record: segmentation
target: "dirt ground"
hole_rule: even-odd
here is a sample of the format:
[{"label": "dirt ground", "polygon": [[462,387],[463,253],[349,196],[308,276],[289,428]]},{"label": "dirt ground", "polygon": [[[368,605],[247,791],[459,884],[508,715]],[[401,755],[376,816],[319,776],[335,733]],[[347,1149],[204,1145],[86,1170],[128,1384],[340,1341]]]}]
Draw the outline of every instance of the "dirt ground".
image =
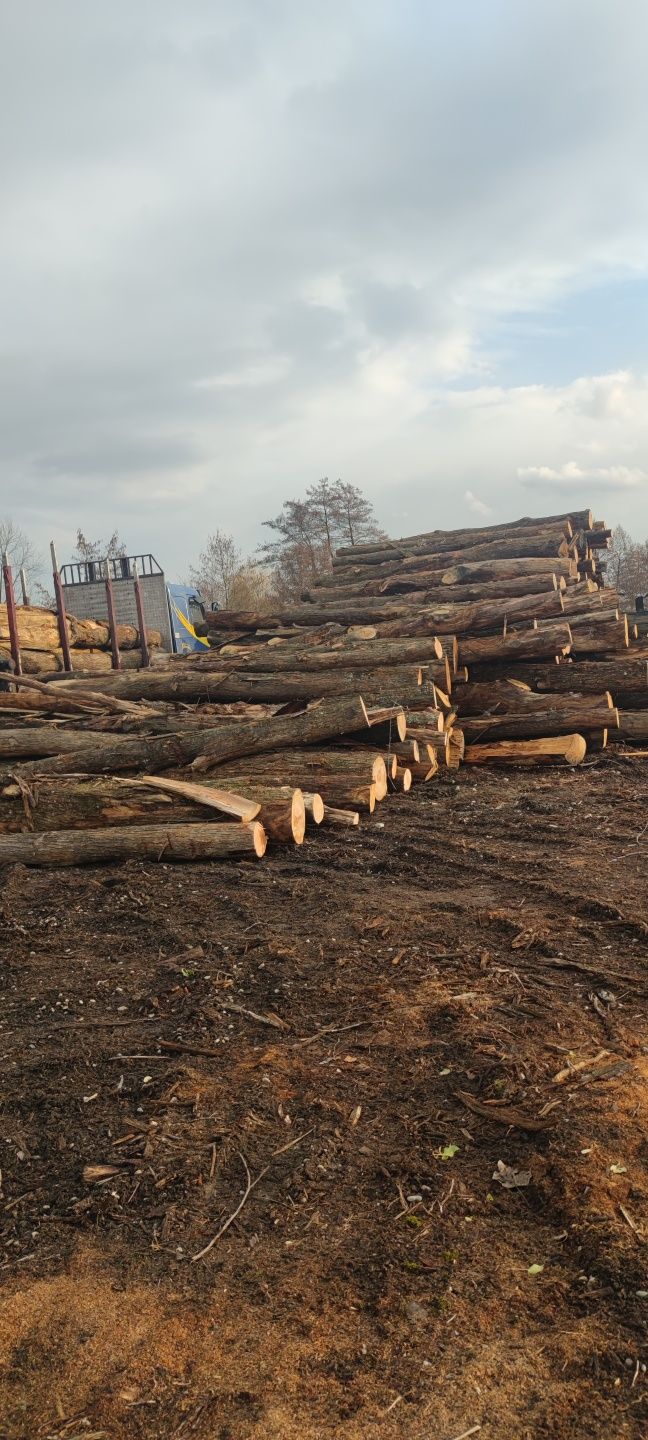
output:
[{"label": "dirt ground", "polygon": [[320,832],[298,850],[278,849],[258,863],[178,867],[142,864],[52,872],[8,868],[0,875],[2,1112],[0,1130],[0,1436],[41,1440],[252,1440],[420,1440],[633,1437],[645,1434],[648,1295],[646,1102],[648,1095],[648,756],[618,753],[594,758],[576,772],[463,771],[381,805],[359,832]]}]

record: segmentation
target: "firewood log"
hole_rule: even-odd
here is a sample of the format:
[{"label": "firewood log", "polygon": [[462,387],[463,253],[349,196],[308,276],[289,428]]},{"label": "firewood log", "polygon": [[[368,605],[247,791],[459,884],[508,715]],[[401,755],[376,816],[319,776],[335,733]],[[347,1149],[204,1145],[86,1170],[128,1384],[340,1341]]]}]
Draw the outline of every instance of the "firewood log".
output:
[{"label": "firewood log", "polygon": [[573,734],[576,724],[579,731],[599,733],[606,728],[619,731],[619,711],[605,707],[592,707],[588,710],[580,707],[563,711],[554,710],[550,712],[529,710],[525,713],[509,714],[493,714],[481,717],[462,717],[462,728],[469,744],[481,740],[519,739],[541,737],[549,735]]},{"label": "firewood log", "polygon": [[420,665],[395,667],[385,666],[380,669],[343,669],[313,674],[272,674],[262,675],[201,669],[197,666],[169,668],[159,672],[145,670],[132,675],[123,675],[116,672],[93,678],[92,682],[69,680],[59,682],[67,688],[86,688],[91,682],[93,690],[129,699],[167,700],[176,702],[245,700],[249,702],[278,703],[292,699],[308,701],[323,697],[362,694],[377,704],[386,704],[391,700],[398,703],[412,692],[416,693],[421,682]]},{"label": "firewood log", "polygon": [[[598,661],[579,660],[577,664],[570,661],[560,665],[541,663],[515,664],[514,669],[515,677],[531,685],[540,692],[554,692],[563,693],[576,690],[583,694],[598,694],[605,689],[610,689],[614,701],[621,690],[624,694],[645,693],[648,688],[648,663],[644,660],[635,660],[626,652],[611,660],[602,659]],[[471,666],[470,680],[480,683],[489,683],[493,680],[506,678],[512,674],[511,664],[493,663]]]},{"label": "firewood log", "polygon": [[347,827],[356,827],[359,825],[360,815],[358,811],[337,808],[329,805],[324,805],[323,824],[346,828]]},{"label": "firewood log", "polygon": [[219,651],[219,666],[231,673],[229,667],[243,674],[248,670],[271,674],[282,672],[308,674],[325,670],[345,670],[350,668],[372,672],[387,665],[404,665],[410,663],[433,663],[440,660],[444,651],[441,641],[432,635],[421,638],[408,638],[391,641],[377,638],[368,644],[355,643],[343,637],[337,641],[334,649],[313,649],[301,653],[293,648],[287,653],[264,646],[230,661],[221,661],[223,651]]},{"label": "firewood log", "polygon": [[620,722],[618,731],[613,731],[610,737],[613,741],[621,740],[631,744],[648,745],[648,710],[641,710],[635,711],[623,710],[620,714]]},{"label": "firewood log", "polygon": [[458,583],[464,584],[477,582],[481,579],[487,580],[508,579],[528,573],[536,575],[553,573],[577,579],[579,571],[578,563],[570,558],[558,558],[550,561],[540,558],[497,561],[468,562],[449,568],[443,576],[443,584],[449,586]]},{"label": "firewood log", "polygon": [[[562,713],[575,711],[581,707],[585,710],[605,708],[611,709],[613,704],[611,691],[601,691],[596,697],[574,693],[536,693],[521,681],[510,679],[489,683],[468,683],[457,688],[455,695],[457,709],[462,718],[490,714],[524,714],[530,710],[538,712],[558,710]],[[572,667],[573,683],[577,688],[579,668]]]},{"label": "firewood log", "polygon": [[568,654],[571,648],[572,640],[569,625],[558,625],[537,630],[517,631],[503,635],[471,636],[460,638],[459,653],[460,663],[470,665],[488,660],[511,659],[529,659]]}]

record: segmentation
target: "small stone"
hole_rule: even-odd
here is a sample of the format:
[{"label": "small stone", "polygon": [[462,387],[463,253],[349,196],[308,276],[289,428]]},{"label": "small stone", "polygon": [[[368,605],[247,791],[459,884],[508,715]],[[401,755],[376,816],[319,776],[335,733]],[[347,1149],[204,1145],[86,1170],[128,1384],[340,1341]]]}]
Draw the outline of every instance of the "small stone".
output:
[{"label": "small stone", "polygon": [[428,1319],[428,1313],[426,1307],[414,1300],[410,1300],[405,1307],[405,1313],[407,1317],[412,1323],[418,1324]]}]

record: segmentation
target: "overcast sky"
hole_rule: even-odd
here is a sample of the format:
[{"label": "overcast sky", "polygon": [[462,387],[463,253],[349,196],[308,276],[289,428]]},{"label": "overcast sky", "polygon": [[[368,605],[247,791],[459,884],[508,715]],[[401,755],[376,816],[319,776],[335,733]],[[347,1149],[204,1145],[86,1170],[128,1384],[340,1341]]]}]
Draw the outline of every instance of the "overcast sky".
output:
[{"label": "overcast sky", "polygon": [[391,534],[593,505],[598,516],[648,535],[648,4],[638,0],[150,0],[0,0],[0,441],[1,513],[11,514],[43,549],[52,536],[68,559],[77,525],[93,536],[118,528],[131,551],[154,550],[172,579],[184,576],[210,530],[220,526],[251,551],[262,535],[260,523],[323,474],[362,485]]}]

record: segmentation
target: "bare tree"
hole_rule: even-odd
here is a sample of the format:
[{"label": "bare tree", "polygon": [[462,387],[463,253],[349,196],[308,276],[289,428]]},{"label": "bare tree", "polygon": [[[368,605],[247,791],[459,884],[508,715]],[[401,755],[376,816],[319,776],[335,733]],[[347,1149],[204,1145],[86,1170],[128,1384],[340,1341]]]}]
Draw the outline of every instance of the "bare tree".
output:
[{"label": "bare tree", "polygon": [[372,504],[359,488],[349,483],[339,480],[334,488],[336,524],[340,544],[352,545],[386,538],[385,533],[376,523]]},{"label": "bare tree", "polygon": [[78,528],[76,539],[76,547],[72,558],[74,562],[97,561],[125,556],[127,552],[125,543],[121,540],[116,529],[106,542],[100,539],[91,540]]},{"label": "bare tree", "polygon": [[638,595],[648,594],[648,541],[635,542],[624,528],[619,525],[613,533],[611,549],[606,558],[608,584],[618,589],[621,598],[627,608],[634,609],[635,600]]},{"label": "bare tree", "polygon": [[232,536],[218,530],[207,538],[205,547],[199,556],[197,565],[190,570],[191,583],[197,587],[208,606],[217,605],[224,608],[234,608],[232,601],[233,583],[242,566],[242,556]]},{"label": "bare tree", "polygon": [[0,518],[0,559],[6,553],[15,575],[23,568],[30,580],[40,567],[41,560],[25,531],[9,517]]},{"label": "bare tree", "polygon": [[260,547],[262,562],[273,570],[275,588],[280,599],[292,598],[308,588],[314,579],[331,568],[336,546],[381,538],[383,533],[376,524],[371,503],[358,487],[341,481],[331,482],[325,476],[307,489],[305,500],[286,500],[280,514],[273,520],[263,523],[274,532],[275,538]]}]

